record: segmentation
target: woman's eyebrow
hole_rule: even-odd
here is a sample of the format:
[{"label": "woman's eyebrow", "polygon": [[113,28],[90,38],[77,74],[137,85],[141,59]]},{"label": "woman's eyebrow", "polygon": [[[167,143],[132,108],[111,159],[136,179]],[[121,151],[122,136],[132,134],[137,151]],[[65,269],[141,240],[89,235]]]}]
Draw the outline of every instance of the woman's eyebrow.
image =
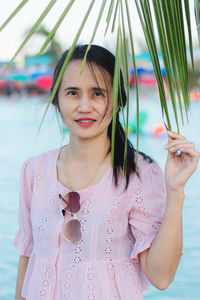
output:
[{"label": "woman's eyebrow", "polygon": [[72,90],[78,90],[80,88],[74,87],[67,87],[63,89],[65,90],[63,91]]},{"label": "woman's eyebrow", "polygon": [[[104,92],[105,94],[106,90],[104,88],[98,87],[91,87],[90,90],[95,91]],[[64,91],[71,90],[79,90],[79,88],[77,87],[69,86],[71,87],[66,87],[65,86]]]},{"label": "woman's eyebrow", "polygon": [[90,90],[104,92],[105,92],[107,91],[103,88],[99,87],[91,87]]}]

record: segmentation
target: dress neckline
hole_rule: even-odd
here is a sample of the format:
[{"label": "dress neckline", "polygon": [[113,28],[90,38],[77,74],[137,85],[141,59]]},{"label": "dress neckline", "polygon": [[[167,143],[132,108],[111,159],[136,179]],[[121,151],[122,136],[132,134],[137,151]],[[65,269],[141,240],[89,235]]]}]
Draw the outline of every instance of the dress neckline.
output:
[{"label": "dress neckline", "polygon": [[[77,190],[76,191],[76,192],[83,193],[87,192],[92,190],[104,181],[105,177],[106,179],[109,173],[110,174],[113,168],[111,167],[113,166],[109,166],[109,167],[101,178],[98,182],[92,185],[90,185],[84,188]],[[57,162],[59,155],[61,151],[64,146],[62,146],[56,149],[55,162],[55,175],[57,184],[63,189],[68,192],[70,191],[65,185],[58,180],[58,175]]]}]

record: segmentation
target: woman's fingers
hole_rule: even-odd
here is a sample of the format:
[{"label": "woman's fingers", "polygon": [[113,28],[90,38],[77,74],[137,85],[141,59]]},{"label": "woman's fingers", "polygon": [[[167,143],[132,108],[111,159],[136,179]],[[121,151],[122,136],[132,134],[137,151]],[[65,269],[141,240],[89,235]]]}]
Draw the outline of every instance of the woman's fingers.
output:
[{"label": "woman's fingers", "polygon": [[192,154],[190,155],[199,157],[199,152],[192,148],[186,145],[185,146],[175,147],[174,147],[168,150],[172,151],[170,152],[175,152],[179,150],[181,150],[182,153]]},{"label": "woman's fingers", "polygon": [[186,138],[183,136],[179,134],[174,132],[168,131],[168,142],[164,147],[167,151],[167,149],[171,151],[176,151],[181,149],[179,148],[190,147],[194,149],[195,149],[195,144],[192,142],[188,142]]},{"label": "woman's fingers", "polygon": [[[164,149],[168,150],[173,153],[174,152],[178,153],[177,154],[177,156],[181,156],[181,153],[184,153],[189,155],[192,157],[200,158],[200,152],[198,152],[195,148],[195,144],[192,142],[188,142],[186,138],[183,136],[179,134],[174,132],[168,131],[168,142],[164,147]],[[180,155],[179,153],[180,151]]]},{"label": "woman's fingers", "polygon": [[166,149],[173,150],[171,149],[176,149],[178,150],[181,146],[181,148],[184,147],[190,147],[194,149],[195,147],[194,143],[190,142],[187,142],[183,140],[175,140],[171,141],[163,147]]},{"label": "woman's fingers", "polygon": [[187,139],[183,136],[177,133],[171,131],[167,131],[167,132],[170,138],[171,137],[173,139],[181,139],[185,140]]}]

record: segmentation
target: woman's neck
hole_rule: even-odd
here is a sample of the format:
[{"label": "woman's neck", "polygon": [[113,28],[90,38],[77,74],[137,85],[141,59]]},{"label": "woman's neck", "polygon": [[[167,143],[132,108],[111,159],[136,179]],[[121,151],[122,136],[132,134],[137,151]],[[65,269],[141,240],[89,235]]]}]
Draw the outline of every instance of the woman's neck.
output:
[{"label": "woman's neck", "polygon": [[69,144],[65,150],[66,159],[68,166],[72,165],[81,164],[85,165],[92,164],[98,164],[104,161],[107,156],[109,148],[110,148],[110,141],[108,137],[104,137],[100,136],[98,137],[93,138],[95,139],[75,139],[70,137],[70,141]]}]

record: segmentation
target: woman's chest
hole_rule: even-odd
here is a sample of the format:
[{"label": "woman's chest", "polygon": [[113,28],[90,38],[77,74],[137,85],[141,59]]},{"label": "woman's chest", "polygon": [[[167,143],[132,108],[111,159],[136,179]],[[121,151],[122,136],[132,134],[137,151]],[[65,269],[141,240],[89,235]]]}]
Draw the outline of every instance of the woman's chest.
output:
[{"label": "woman's chest", "polygon": [[[80,222],[80,229],[82,234],[82,238],[78,245],[83,244],[88,246],[96,244],[96,246],[106,244],[107,246],[114,241],[117,242],[125,236],[128,230],[128,223],[127,200],[123,192],[123,188],[111,191],[105,187],[103,188],[98,188],[86,193],[80,195],[80,210],[75,215],[76,219]],[[62,213],[62,206],[58,196],[60,192],[64,195],[66,191],[58,186],[56,186],[46,193],[42,193],[38,199],[39,194],[33,199],[35,204],[32,208],[32,221],[34,240],[34,244],[38,250],[47,249],[50,244],[57,245],[59,239],[62,238],[61,233],[64,225],[75,217],[67,212],[66,212],[64,217]],[[70,242],[64,241],[66,247],[70,247]],[[36,205],[37,201],[42,201],[41,206]]]}]

